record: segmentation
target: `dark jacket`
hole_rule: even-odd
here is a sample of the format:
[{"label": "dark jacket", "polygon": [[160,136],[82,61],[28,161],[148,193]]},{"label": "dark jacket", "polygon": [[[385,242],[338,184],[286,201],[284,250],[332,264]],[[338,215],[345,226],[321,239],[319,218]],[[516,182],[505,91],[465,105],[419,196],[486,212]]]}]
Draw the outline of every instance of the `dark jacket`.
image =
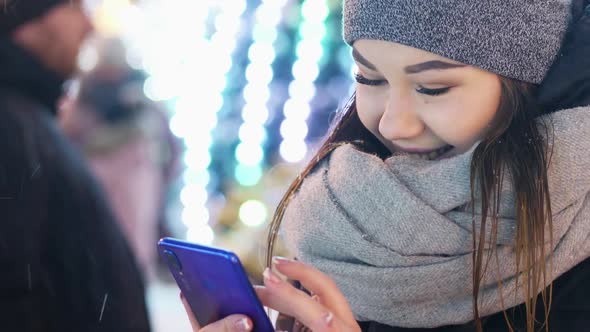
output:
[{"label": "dark jacket", "polygon": [[103,197],[81,158],[64,138],[55,122],[55,106],[61,91],[61,79],[7,39],[0,37],[0,331],[150,331],[144,295],[144,287],[133,257]]}]

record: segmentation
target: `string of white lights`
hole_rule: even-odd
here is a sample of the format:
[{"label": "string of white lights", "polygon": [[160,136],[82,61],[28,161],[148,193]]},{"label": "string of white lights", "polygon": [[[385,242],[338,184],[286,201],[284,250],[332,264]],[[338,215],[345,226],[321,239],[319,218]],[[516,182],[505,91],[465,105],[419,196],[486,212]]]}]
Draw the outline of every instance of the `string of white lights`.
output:
[{"label": "string of white lights", "polygon": [[248,54],[249,62],[245,72],[247,83],[244,89],[243,94],[246,103],[242,111],[242,118],[243,122],[239,130],[240,142],[237,146],[235,153],[238,162],[235,171],[236,180],[242,185],[247,186],[255,185],[260,179],[262,175],[262,163],[264,159],[264,152],[263,145],[267,137],[265,124],[269,116],[269,111],[267,105],[270,95],[269,85],[273,79],[273,70],[272,65],[276,57],[274,46],[278,32],[277,27],[281,21],[283,8],[287,0],[263,0],[256,10],[252,37],[254,41],[249,48]]},{"label": "string of white lights", "polygon": [[319,64],[324,52],[322,42],[326,34],[325,21],[329,13],[328,1],[308,0],[302,4],[301,12],[302,20],[298,33],[299,39],[296,49],[297,60],[294,62],[292,70],[294,80],[290,83],[289,90],[290,99],[285,103],[283,111],[285,118],[280,127],[281,135],[283,139],[280,146],[280,153],[283,159],[289,162],[297,162],[305,158],[307,151],[307,146],[305,139],[308,133],[307,119],[311,112],[310,103],[316,92],[314,83],[320,71]]},{"label": "string of white lights", "polygon": [[[246,78],[248,82],[243,93],[246,103],[242,111],[242,118],[243,122],[239,130],[240,142],[236,149],[236,158],[238,162],[235,172],[236,180],[242,185],[247,186],[256,185],[262,176],[262,164],[264,157],[263,145],[267,137],[265,125],[269,117],[269,110],[267,106],[270,96],[270,90],[269,85],[274,77],[272,65],[276,57],[274,46],[278,34],[278,30],[286,0],[265,0],[257,7],[252,37],[253,42],[248,51],[249,64],[246,69]],[[268,214],[266,206],[260,200],[249,200],[240,205],[239,214],[240,221],[248,227],[258,227],[267,221]]]},{"label": "string of white lights", "polygon": [[[211,160],[210,149],[212,142],[211,133],[217,125],[217,115],[223,104],[223,93],[226,87],[226,77],[232,65],[232,54],[236,47],[238,34],[242,25],[241,17],[246,8],[246,1],[218,0],[202,0],[196,1],[168,0],[161,2],[149,12],[155,15],[151,21],[153,25],[153,33],[142,32],[149,38],[143,38],[142,52],[147,55],[143,62],[143,66],[150,75],[145,84],[146,95],[155,100],[175,100],[170,124],[173,132],[183,140],[185,147],[183,185],[180,196],[182,206],[181,219],[188,229],[186,238],[191,241],[210,245],[214,240],[207,203],[209,196],[207,188],[211,178],[208,170]],[[214,13],[214,33],[208,38],[208,21]]]}]

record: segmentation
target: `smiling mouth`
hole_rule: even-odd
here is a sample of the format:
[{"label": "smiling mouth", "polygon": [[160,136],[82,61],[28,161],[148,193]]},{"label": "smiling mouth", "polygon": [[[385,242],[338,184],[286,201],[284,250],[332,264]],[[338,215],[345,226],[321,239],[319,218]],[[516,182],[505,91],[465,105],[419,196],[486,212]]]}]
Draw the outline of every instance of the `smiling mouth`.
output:
[{"label": "smiling mouth", "polygon": [[421,159],[428,160],[435,160],[446,154],[446,153],[450,151],[455,147],[451,145],[446,145],[442,147],[433,151],[428,152],[424,153],[408,152],[401,151],[401,153]]}]

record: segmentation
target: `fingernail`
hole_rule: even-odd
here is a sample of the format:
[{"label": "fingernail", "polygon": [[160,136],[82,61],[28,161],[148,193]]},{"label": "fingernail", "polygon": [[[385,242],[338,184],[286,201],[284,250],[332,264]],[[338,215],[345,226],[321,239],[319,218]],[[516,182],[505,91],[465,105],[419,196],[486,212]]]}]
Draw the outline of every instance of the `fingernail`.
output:
[{"label": "fingernail", "polygon": [[330,326],[332,322],[334,317],[332,313],[331,312],[327,312],[329,313],[324,314],[323,318],[326,325],[329,326]]},{"label": "fingernail", "polygon": [[312,300],[319,303],[320,301],[320,299],[318,295],[313,295],[311,298]]},{"label": "fingernail", "polygon": [[274,265],[285,265],[291,263],[291,260],[288,259],[283,257],[278,256],[274,256],[272,260]]},{"label": "fingernail", "polygon": [[235,322],[235,326],[238,330],[239,331],[250,331],[252,328],[252,326],[249,320],[245,318],[242,318]]},{"label": "fingernail", "polygon": [[268,281],[273,284],[279,284],[281,281],[278,276],[273,273],[269,268],[266,268],[263,273],[263,277]]}]

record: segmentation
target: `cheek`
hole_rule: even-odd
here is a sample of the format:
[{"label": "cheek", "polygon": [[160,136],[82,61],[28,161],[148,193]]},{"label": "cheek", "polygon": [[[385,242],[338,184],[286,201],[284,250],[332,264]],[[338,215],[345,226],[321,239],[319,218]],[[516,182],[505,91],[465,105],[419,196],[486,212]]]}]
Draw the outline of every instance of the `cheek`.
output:
[{"label": "cheek", "polygon": [[438,116],[432,119],[430,127],[437,135],[446,142],[459,148],[469,148],[476,142],[484,137],[495,117],[498,107],[497,103],[493,99],[488,102],[472,98],[470,99],[463,99],[463,103],[453,103],[437,109]]},{"label": "cheek", "polygon": [[[89,25],[85,16],[74,8],[65,8],[52,15],[49,19],[49,24],[54,35],[59,37],[59,43],[63,52],[78,52],[78,48],[88,32],[88,25]],[[63,24],[63,22],[68,22],[68,24]]]},{"label": "cheek", "polygon": [[356,91],[356,103],[357,113],[362,124],[370,131],[377,136],[378,132],[379,122],[382,114],[384,105],[379,96],[375,96],[375,94],[371,94],[362,87],[358,87]]}]

